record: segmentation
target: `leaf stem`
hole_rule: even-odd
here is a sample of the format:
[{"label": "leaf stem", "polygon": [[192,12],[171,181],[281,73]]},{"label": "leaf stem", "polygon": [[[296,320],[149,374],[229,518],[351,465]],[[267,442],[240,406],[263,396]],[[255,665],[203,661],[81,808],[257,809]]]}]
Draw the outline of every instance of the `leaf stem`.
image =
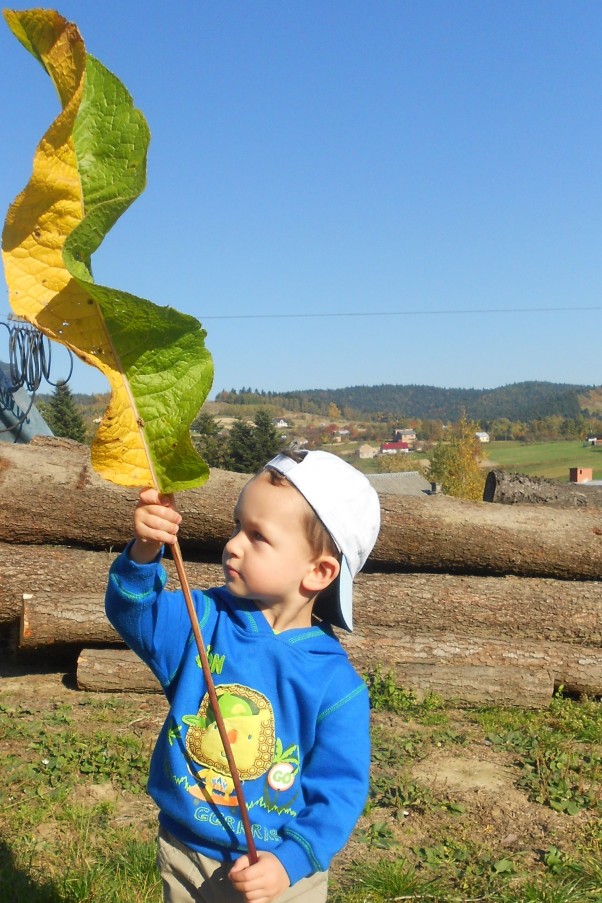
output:
[{"label": "leaf stem", "polygon": [[179,543],[170,546],[185,600],[200,658],[203,673],[206,683],[211,706],[215,715],[217,726],[224,749],[234,786],[243,824],[250,863],[255,864],[258,859],[247,808],[245,801],[240,778],[219,705],[207,655],[201,634]]}]

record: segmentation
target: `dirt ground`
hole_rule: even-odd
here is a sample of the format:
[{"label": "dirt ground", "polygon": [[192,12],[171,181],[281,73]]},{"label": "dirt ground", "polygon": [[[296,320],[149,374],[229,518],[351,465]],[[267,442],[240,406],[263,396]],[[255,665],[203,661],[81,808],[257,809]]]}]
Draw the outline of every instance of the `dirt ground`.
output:
[{"label": "dirt ground", "polygon": [[[442,742],[428,747],[428,755],[403,754],[403,743],[420,728],[395,715],[374,713],[375,742],[372,779],[394,785],[403,771],[407,799],[400,795],[396,806],[371,805],[362,817],[353,838],[333,866],[333,876],[342,875],[352,861],[383,856],[419,862],[419,852],[444,844],[461,845],[478,858],[482,852],[493,860],[507,857],[524,869],[534,868],[541,859],[542,852],[552,846],[569,852],[587,828],[592,816],[582,811],[572,818],[530,801],[517,785],[519,770],[511,755],[484,741],[483,736],[462,710],[448,710],[446,726],[447,736],[463,736],[462,744]],[[68,705],[73,728],[85,733],[91,710],[84,702],[89,695],[97,701],[112,694],[89,694],[77,690],[73,674],[60,669],[41,670],[4,661],[0,666],[0,705],[32,714]],[[133,794],[114,788],[110,781],[95,784],[84,780],[73,792],[80,803],[112,802],[111,817],[116,824],[137,826],[144,837],[154,834],[155,806],[144,794]],[[151,748],[166,713],[166,703],[160,695],[120,694],[120,730],[131,730]],[[383,843],[366,844],[375,823],[387,826]],[[0,759],[16,750],[0,739]],[[53,826],[49,825],[38,830],[52,832]]]}]

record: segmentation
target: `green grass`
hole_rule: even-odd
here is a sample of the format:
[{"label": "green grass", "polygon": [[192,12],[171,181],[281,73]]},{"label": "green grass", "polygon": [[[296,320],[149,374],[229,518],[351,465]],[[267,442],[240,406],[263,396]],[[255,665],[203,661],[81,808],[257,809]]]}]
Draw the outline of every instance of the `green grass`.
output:
[{"label": "green grass", "polygon": [[[522,442],[510,440],[493,442],[482,446],[482,452],[487,456],[482,463],[483,470],[501,469],[522,474],[568,482],[570,467],[581,467],[592,468],[594,479],[602,479],[602,447],[587,446],[581,441]],[[379,473],[378,459],[360,459],[353,457],[351,447],[348,451],[349,458],[356,467],[367,473]],[[414,453],[404,458],[404,464],[410,469],[420,470],[425,454]],[[342,445],[334,449],[340,455],[348,450]]]},{"label": "green grass", "polygon": [[4,766],[0,796],[0,903],[150,903],[161,900],[160,883],[155,866],[154,819],[141,818],[134,827],[122,811],[124,805],[139,810],[148,769],[149,739],[129,729],[133,711],[116,697],[106,698],[75,694],[72,704],[49,703],[34,696],[26,702],[0,705],[0,752]]},{"label": "green grass", "polygon": [[97,834],[100,845],[83,830],[62,847],[63,864],[60,869],[53,869],[51,877],[42,865],[43,851],[25,843],[7,843],[0,841],[0,903],[98,903],[158,903],[161,899],[160,883],[155,866],[155,843],[142,842],[126,834]]},{"label": "green grass", "polygon": [[593,479],[602,479],[602,447],[585,446],[582,441],[560,441],[525,443],[514,441],[491,442],[483,448],[487,456],[483,466],[488,470],[499,468],[512,472],[563,481],[569,481],[569,468],[574,467],[593,468]]},{"label": "green grass", "polygon": [[[482,856],[479,868],[492,874],[493,881],[477,881],[470,877],[468,868],[464,869],[465,855],[441,845],[437,851],[440,859],[434,851],[429,865],[424,873],[417,872],[404,858],[396,862],[384,860],[355,865],[345,882],[333,888],[329,896],[330,903],[390,903],[403,900],[427,903],[494,903],[576,903],[598,903],[602,898],[602,874],[598,862],[593,860],[581,865],[565,860],[554,850],[543,851],[542,859],[553,862],[555,871],[551,868],[548,876],[520,881],[506,859],[491,862]],[[432,874],[452,862],[456,871],[465,875],[455,888],[452,882],[446,885]]]},{"label": "green grass", "polygon": [[[602,900],[602,706],[596,700],[573,700],[557,695],[547,709],[457,708],[434,695],[419,698],[378,667],[367,676],[373,712],[371,785],[368,803],[345,853],[331,868],[330,903],[390,903],[394,900],[520,903],[577,903]],[[60,703],[33,692],[26,701],[14,697],[0,706],[0,755],[4,764],[0,798],[0,903],[160,903],[162,894],[155,864],[156,813],[141,790],[164,702],[157,697],[113,696],[72,692]],[[429,778],[429,769],[444,758],[476,765],[487,759],[506,773],[507,787],[488,797]],[[499,816],[508,805],[506,822]]]},{"label": "green grass", "polygon": [[[548,708],[540,710],[488,707],[459,711],[432,696],[419,700],[378,667],[368,678],[373,710],[401,716],[397,724],[386,718],[373,732],[373,767],[369,803],[356,835],[373,857],[357,856],[349,869],[338,876],[331,899],[338,903],[388,903],[393,900],[447,901],[494,900],[503,903],[573,903],[602,900],[601,832],[602,798],[602,707],[597,700],[573,700],[557,695]],[[444,751],[453,757],[467,750],[469,761],[479,761],[486,746],[515,773],[513,789],[524,793],[526,802],[522,827],[517,815],[515,836],[511,843],[491,830],[495,817],[472,807],[470,797],[458,800],[446,786],[429,785],[409,776],[414,764]],[[546,823],[559,833],[547,835],[548,842],[541,846],[522,835],[531,817],[538,822],[537,809],[558,813]],[[419,825],[417,844],[403,836],[413,823]]]},{"label": "green grass", "polygon": [[[148,832],[126,825],[119,827],[115,819],[116,812],[113,803],[76,803],[70,800],[70,792],[52,793],[40,782],[33,780],[26,785],[10,781],[0,820],[0,903],[132,903],[150,903],[161,900],[160,883],[155,864],[155,844]],[[78,778],[81,790],[86,778],[81,773]],[[67,785],[73,786],[67,774]]]}]

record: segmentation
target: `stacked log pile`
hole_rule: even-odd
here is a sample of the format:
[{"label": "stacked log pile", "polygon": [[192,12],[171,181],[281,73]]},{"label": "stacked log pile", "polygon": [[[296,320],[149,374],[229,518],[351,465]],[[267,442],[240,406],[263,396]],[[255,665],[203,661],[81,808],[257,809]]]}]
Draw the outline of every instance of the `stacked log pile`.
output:
[{"label": "stacked log pile", "polygon": [[[378,665],[395,674],[399,682],[420,694],[431,691],[460,702],[542,706],[548,703],[555,687],[562,685],[567,692],[602,695],[602,514],[595,506],[562,508],[541,505],[472,503],[443,496],[408,497],[381,495],[382,530],[366,571],[357,578],[354,633],[339,635],[357,669],[366,672]],[[158,691],[154,678],[121,642],[104,616],[103,597],[109,564],[129,539],[137,492],[102,481],[91,468],[87,448],[59,440],[39,440],[27,446],[8,445],[0,448],[0,624],[13,626],[18,650],[45,655],[51,647],[76,650],[78,686],[88,689]],[[213,586],[221,580],[220,554],[231,529],[233,506],[247,476],[214,470],[206,487],[177,495],[183,518],[181,542],[192,586]],[[172,588],[178,586],[173,564],[166,560]]]},{"label": "stacked log pile", "polygon": [[498,470],[493,470],[487,475],[483,497],[484,501],[505,504],[541,504],[559,508],[570,508],[593,507],[602,509],[602,486],[584,483],[562,483],[552,480]]}]

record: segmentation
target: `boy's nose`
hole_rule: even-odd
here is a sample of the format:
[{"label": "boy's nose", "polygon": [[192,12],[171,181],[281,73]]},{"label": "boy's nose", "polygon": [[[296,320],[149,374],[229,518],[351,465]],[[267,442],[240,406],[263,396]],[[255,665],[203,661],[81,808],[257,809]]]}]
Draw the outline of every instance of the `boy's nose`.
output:
[{"label": "boy's nose", "polygon": [[238,544],[237,540],[240,534],[236,533],[228,540],[225,546],[225,551],[230,554],[237,554]]}]

